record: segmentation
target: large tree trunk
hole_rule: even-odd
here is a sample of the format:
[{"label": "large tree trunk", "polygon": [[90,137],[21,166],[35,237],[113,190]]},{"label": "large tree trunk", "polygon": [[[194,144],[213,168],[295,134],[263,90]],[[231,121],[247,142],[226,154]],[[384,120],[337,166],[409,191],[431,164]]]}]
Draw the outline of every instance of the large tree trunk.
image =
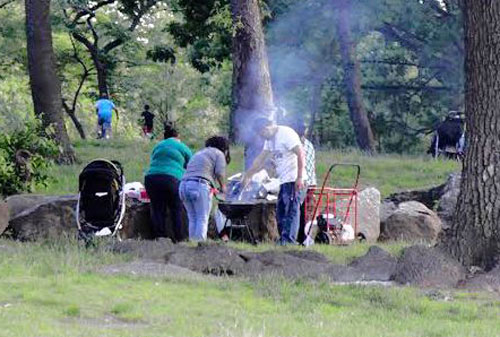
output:
[{"label": "large tree trunk", "polygon": [[230,136],[233,141],[242,141],[245,145],[245,168],[250,165],[255,157],[261,151],[263,143],[262,139],[254,134],[251,128],[252,121],[257,117],[262,116],[273,118],[273,99],[267,54],[262,26],[258,0],[231,0],[231,8],[233,24],[235,31],[232,48],[233,62],[233,79],[232,94],[233,104],[230,121]]},{"label": "large tree trunk", "polygon": [[94,64],[97,74],[97,78],[99,93],[101,97],[109,94],[108,90],[107,75],[107,71],[106,64],[98,60],[94,62]]},{"label": "large tree trunk", "polygon": [[54,128],[51,136],[58,142],[62,149],[59,159],[60,163],[70,163],[74,162],[75,156],[69,140],[63,117],[61,91],[61,85],[56,73],[55,58],[52,45],[52,36],[50,18],[50,0],[25,0],[26,22],[28,65],[32,95],[34,106],[35,114],[41,118],[44,126],[46,127],[50,126]]},{"label": "large tree trunk", "polygon": [[444,238],[443,246],[466,266],[476,265],[487,269],[491,267],[500,256],[500,139],[499,135],[500,125],[500,96],[497,91],[500,86],[500,59],[500,1],[490,1],[464,0],[465,26],[465,40],[466,58],[465,63],[466,81],[466,97],[465,101],[468,144],[462,177],[461,191],[458,200],[455,219],[451,229]]},{"label": "large tree trunk", "polygon": [[364,104],[361,88],[361,77],[360,64],[356,57],[355,50],[355,45],[351,37],[350,24],[351,20],[350,13],[351,6],[348,0],[340,0],[338,3],[338,12],[337,29],[344,73],[345,94],[350,113],[350,117],[355,131],[357,144],[361,150],[371,153],[375,151],[375,141]]}]

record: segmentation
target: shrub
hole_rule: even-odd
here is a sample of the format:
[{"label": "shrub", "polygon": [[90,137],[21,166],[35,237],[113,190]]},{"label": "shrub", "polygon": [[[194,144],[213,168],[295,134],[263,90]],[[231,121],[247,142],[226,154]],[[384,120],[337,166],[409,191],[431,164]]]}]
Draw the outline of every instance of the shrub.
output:
[{"label": "shrub", "polygon": [[44,136],[45,132],[40,122],[35,120],[27,122],[24,127],[15,130],[10,133],[6,133],[0,134],[0,195],[6,196],[22,192],[30,192],[35,184],[39,184],[46,185],[48,178],[46,174],[47,169],[53,164],[53,158],[57,157],[58,150],[57,145],[51,140]]}]

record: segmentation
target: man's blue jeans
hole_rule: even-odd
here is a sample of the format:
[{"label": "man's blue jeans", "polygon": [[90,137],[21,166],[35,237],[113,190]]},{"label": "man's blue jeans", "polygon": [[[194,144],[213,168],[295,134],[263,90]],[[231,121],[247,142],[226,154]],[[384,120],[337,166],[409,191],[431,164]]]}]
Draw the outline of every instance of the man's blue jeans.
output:
[{"label": "man's blue jeans", "polygon": [[203,241],[207,239],[208,224],[212,201],[211,189],[207,182],[201,179],[186,180],[182,181],[179,187],[179,195],[184,204],[188,216],[189,224],[189,239],[192,241]]},{"label": "man's blue jeans", "polygon": [[295,184],[294,182],[281,184],[277,204],[277,221],[280,238],[279,244],[285,245],[288,244],[297,244],[297,237],[300,221],[300,194],[296,193]]}]

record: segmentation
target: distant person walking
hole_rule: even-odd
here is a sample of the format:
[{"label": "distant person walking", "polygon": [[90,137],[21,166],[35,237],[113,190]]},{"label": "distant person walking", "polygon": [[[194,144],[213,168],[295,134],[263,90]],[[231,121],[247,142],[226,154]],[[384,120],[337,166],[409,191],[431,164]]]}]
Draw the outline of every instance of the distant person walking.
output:
[{"label": "distant person walking", "polygon": [[164,135],[165,139],[157,144],[152,151],[150,162],[150,167],[145,177],[145,184],[146,190],[151,201],[151,217],[153,228],[153,233],[156,238],[162,237],[166,237],[166,225],[165,221],[167,206],[169,210],[171,222],[173,227],[174,235],[173,242],[183,241],[182,232],[182,210],[183,206],[179,196],[179,185],[192,154],[191,150],[179,138],[179,134],[172,126],[166,125]]},{"label": "distant person walking", "polygon": [[229,141],[224,137],[216,136],[208,139],[205,144],[205,148],[199,151],[194,155],[189,163],[185,174],[180,185],[180,196],[183,202],[187,212],[189,221],[189,238],[193,241],[203,241],[207,239],[208,221],[212,203],[213,189],[217,181],[220,191],[225,192],[225,187],[224,183],[226,171],[226,166],[230,161]]},{"label": "distant person walking", "polygon": [[98,138],[109,139],[112,135],[112,113],[114,109],[116,113],[117,119],[119,119],[118,111],[114,103],[109,99],[107,94],[103,94],[100,98],[96,103],[96,111],[98,119],[97,128],[97,132]]},{"label": "distant person walking", "polygon": [[144,110],[141,115],[143,119],[143,124],[142,128],[144,137],[149,138],[151,138],[153,134],[155,113],[150,112],[150,106],[146,104],[145,106],[144,104]]}]

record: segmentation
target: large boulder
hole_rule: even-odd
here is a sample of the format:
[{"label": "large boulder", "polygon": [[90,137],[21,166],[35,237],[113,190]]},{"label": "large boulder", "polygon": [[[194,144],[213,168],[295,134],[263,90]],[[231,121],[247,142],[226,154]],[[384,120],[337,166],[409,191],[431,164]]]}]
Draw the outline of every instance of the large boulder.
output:
[{"label": "large boulder", "polygon": [[414,201],[407,202],[399,203],[397,210],[387,218],[385,222],[381,224],[381,231],[380,240],[386,240],[422,241],[434,242],[437,238],[441,230],[441,221],[436,214],[421,203]]},{"label": "large boulder", "polygon": [[[9,219],[9,225],[13,232],[14,238],[21,240],[31,240],[53,238],[75,235],[77,228],[75,218],[75,207],[77,200],[77,196],[63,196],[59,197],[47,197],[46,199],[38,197],[32,199],[28,198],[10,198],[6,201],[12,200],[16,200],[15,209],[10,213],[15,215]],[[34,206],[21,211],[26,205],[30,205],[33,201]]]},{"label": "large boulder", "polygon": [[368,251],[364,256],[357,258],[349,264],[349,266],[355,268],[359,273],[361,280],[366,280],[389,281],[394,273],[398,260],[392,255],[381,248],[376,246],[371,246]]},{"label": "large boulder", "polygon": [[9,216],[9,210],[8,205],[5,201],[1,200],[0,201],[0,235],[3,233],[8,226]]},{"label": "large boulder", "polygon": [[369,242],[376,242],[380,234],[380,204],[381,194],[376,188],[370,187],[372,188],[367,188],[361,191],[358,196],[358,226],[357,233]]},{"label": "large boulder", "polygon": [[[148,239],[153,239],[154,235],[152,229],[150,207],[150,203],[141,203],[128,199],[127,200],[127,206],[125,216],[122,224],[123,228],[121,232],[121,237],[125,239],[129,238]],[[182,222],[180,234],[181,234],[180,241],[187,240],[189,235],[188,230],[188,221],[186,212],[182,212]],[[166,210],[166,217],[165,221],[166,227],[166,234],[168,238],[174,238],[174,228],[168,207]]]},{"label": "large boulder", "polygon": [[494,268],[486,273],[484,272],[478,273],[471,278],[466,281],[462,286],[468,289],[473,290],[484,290],[492,292],[500,293],[500,263]]},{"label": "large boulder", "polygon": [[380,219],[380,223],[384,223],[397,209],[398,208],[396,204],[392,201],[387,200],[383,200],[380,206],[380,212],[379,210]]},{"label": "large boulder", "polygon": [[73,200],[75,206],[77,200],[75,195],[59,196],[54,196],[31,194],[21,194],[19,195],[14,195],[7,198],[6,201],[8,204],[9,212],[9,216],[11,220],[16,217],[21,213],[27,210],[35,207],[49,202],[67,199]]},{"label": "large boulder", "polygon": [[[22,240],[53,239],[63,236],[76,236],[77,228],[75,211],[78,198],[76,195],[58,196],[28,195],[17,195],[7,198],[7,202],[10,216],[9,221],[9,226],[12,230],[12,234],[15,239]],[[122,223],[123,227],[121,234],[123,238],[137,238],[148,239],[152,238],[149,210],[149,204],[134,203],[127,199],[127,210]],[[167,213],[167,233],[172,233],[172,227]],[[187,228],[185,234],[187,237]]]},{"label": "large boulder", "polygon": [[413,246],[405,249],[402,256],[399,260],[392,278],[398,283],[426,287],[455,287],[466,277],[466,270],[460,263],[436,248],[430,248],[422,246]]},{"label": "large boulder", "polygon": [[453,220],[458,197],[459,193],[460,193],[461,175],[460,173],[454,173],[449,176],[447,181],[443,190],[443,194],[439,200],[437,209],[438,215],[442,220],[444,227],[449,227]]}]

